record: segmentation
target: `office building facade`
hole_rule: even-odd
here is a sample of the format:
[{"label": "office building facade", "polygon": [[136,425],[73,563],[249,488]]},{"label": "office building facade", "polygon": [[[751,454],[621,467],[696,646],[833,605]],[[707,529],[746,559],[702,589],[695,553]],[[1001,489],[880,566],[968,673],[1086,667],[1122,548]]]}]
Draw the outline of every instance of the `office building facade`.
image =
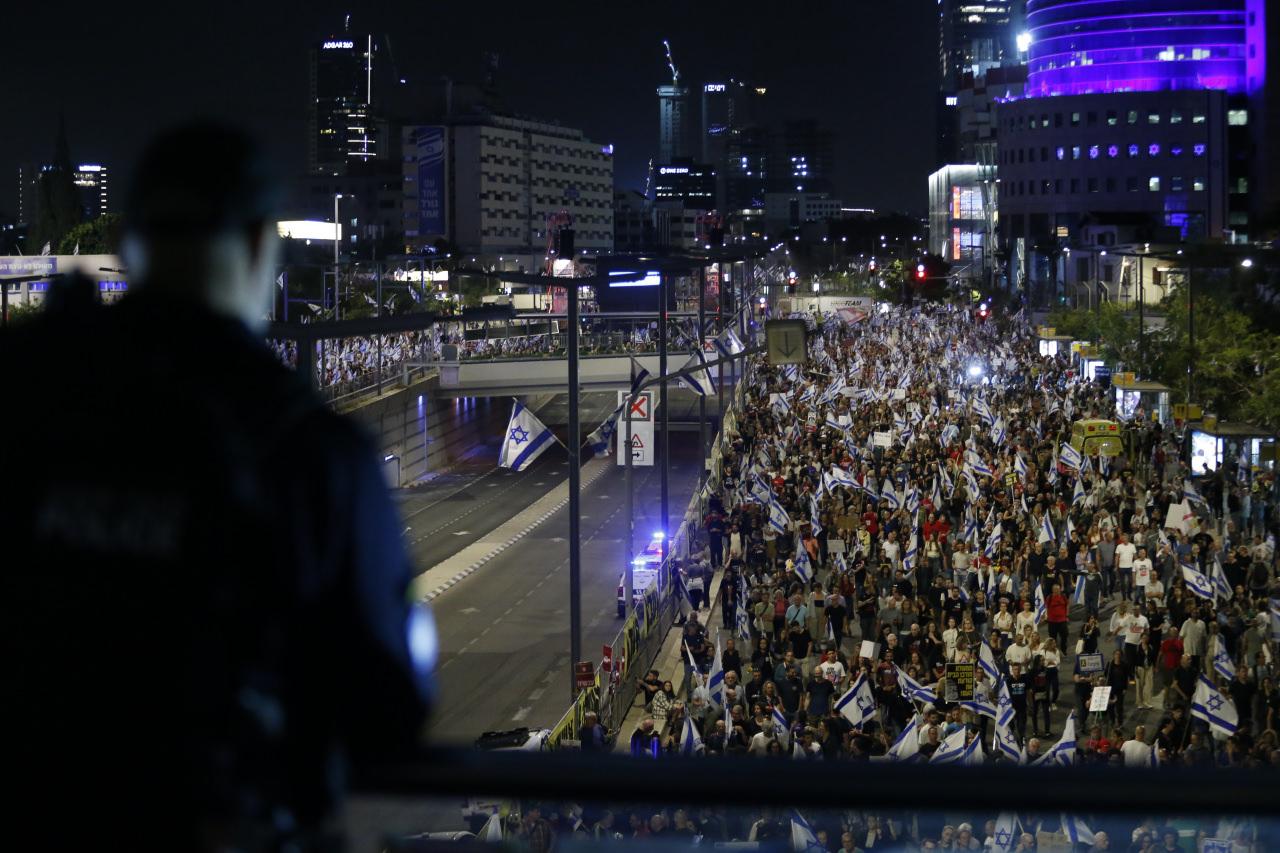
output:
[{"label": "office building facade", "polygon": [[515,256],[527,259],[527,270],[542,262],[547,243],[547,217],[565,210],[572,216],[578,253],[593,253],[613,250],[613,161],[611,148],[587,140],[582,132],[552,124],[501,116],[462,119],[447,125],[410,125],[403,128],[403,222],[406,241],[412,251],[420,251],[444,237],[464,252],[488,256]]},{"label": "office building facade", "polygon": [[344,175],[353,168],[365,165],[377,158],[377,134],[373,106],[375,40],[373,36],[345,32],[312,46],[309,57],[309,78],[307,172],[313,175]]},{"label": "office building facade", "polygon": [[674,162],[658,166],[655,171],[654,200],[656,204],[675,203],[692,210],[710,210],[716,208],[717,174],[711,165],[678,158]]},{"label": "office building facade", "polygon": [[659,103],[659,130],[657,163],[667,164],[677,160],[694,157],[691,141],[693,127],[690,119],[689,110],[690,104],[688,87],[679,85],[665,85],[657,88]]}]

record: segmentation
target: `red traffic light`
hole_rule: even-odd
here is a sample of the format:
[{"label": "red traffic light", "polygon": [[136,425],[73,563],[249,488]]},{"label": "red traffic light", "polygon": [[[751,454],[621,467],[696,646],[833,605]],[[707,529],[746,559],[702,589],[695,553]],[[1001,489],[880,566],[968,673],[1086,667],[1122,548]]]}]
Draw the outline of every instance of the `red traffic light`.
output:
[{"label": "red traffic light", "polygon": [[924,264],[918,264],[916,268],[916,276],[917,280],[924,280],[926,277],[926,270]]}]

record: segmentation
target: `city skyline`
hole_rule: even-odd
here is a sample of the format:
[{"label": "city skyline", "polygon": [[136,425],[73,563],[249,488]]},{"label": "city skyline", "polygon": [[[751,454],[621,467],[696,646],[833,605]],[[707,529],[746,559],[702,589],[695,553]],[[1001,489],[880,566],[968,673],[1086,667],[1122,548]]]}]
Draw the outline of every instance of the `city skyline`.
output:
[{"label": "city skyline", "polygon": [[[524,17],[453,9],[427,22],[406,3],[352,15],[351,32],[388,33],[399,75],[419,80],[448,76],[464,83],[481,79],[485,51],[499,54],[498,81],[512,112],[582,128],[590,138],[615,146],[616,189],[643,188],[648,158],[658,156],[656,87],[670,80],[661,39],[669,38],[683,80],[692,86],[735,76],[770,87],[769,119],[814,118],[832,129],[842,168],[835,194],[858,205],[923,213],[926,199],[918,176],[928,170],[932,146],[932,100],[937,78],[934,9],[926,0],[899,4],[824,4],[763,26],[758,18],[715,9],[683,10],[675,4],[646,5],[644,12],[569,6],[555,22],[524,21]],[[347,9],[325,2],[298,12],[232,4],[212,11],[198,43],[164,21],[126,22],[104,13],[72,16],[55,63],[34,44],[19,44],[10,55],[19,71],[10,108],[31,119],[0,142],[0,166],[12,176],[20,164],[48,158],[59,113],[65,114],[73,158],[110,165],[118,188],[126,187],[133,161],[152,132],[184,118],[202,116],[240,121],[263,138],[287,178],[306,172],[307,51],[317,40],[341,30]],[[6,180],[0,211],[16,215],[16,183]],[[849,33],[877,31],[893,36],[851,45]],[[806,45],[802,52],[781,49],[783,45]],[[920,38],[905,38],[914,23]]]}]

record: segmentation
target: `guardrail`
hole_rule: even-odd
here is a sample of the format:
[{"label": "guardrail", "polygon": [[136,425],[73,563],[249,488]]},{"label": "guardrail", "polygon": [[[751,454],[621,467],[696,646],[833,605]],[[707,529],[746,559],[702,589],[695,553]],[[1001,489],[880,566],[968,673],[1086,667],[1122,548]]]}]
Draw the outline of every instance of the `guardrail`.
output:
[{"label": "guardrail", "polygon": [[[676,534],[668,539],[669,546],[660,570],[633,613],[629,616],[612,644],[616,672],[604,672],[601,666],[596,666],[594,683],[580,693],[552,729],[544,748],[557,749],[576,743],[586,713],[595,711],[606,730],[617,730],[633,703],[638,690],[633,673],[647,671],[655,660],[675,620],[678,610],[674,582],[678,562],[689,558],[700,528],[703,515],[703,490],[699,488],[692,495]],[[721,425],[735,420],[745,398],[747,381],[738,381]],[[713,467],[707,482],[719,481],[721,460],[719,451],[721,432],[713,440]],[[748,370],[741,374],[745,380]]]}]

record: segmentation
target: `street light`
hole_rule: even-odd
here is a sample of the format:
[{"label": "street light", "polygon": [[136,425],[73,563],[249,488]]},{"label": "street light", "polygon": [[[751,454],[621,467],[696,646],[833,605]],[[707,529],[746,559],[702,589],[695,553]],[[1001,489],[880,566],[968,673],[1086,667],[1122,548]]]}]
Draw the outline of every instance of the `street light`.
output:
[{"label": "street light", "polygon": [[1253,262],[1251,258],[1245,258],[1240,262],[1240,266],[1247,269],[1253,267]]}]

